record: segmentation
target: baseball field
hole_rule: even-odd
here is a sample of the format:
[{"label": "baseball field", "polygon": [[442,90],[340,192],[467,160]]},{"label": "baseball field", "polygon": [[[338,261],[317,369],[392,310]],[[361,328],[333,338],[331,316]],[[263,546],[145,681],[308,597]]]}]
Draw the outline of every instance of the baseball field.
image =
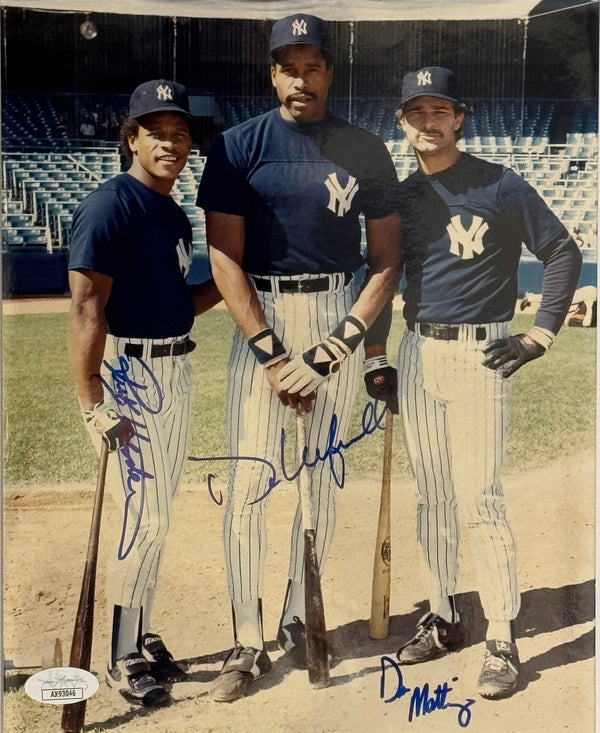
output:
[{"label": "baseball field", "polygon": [[[506,731],[590,733],[595,730],[595,547],[596,329],[565,328],[548,354],[516,373],[512,433],[505,469],[506,500],[517,545],[523,605],[516,626],[522,665],[519,687],[513,698],[493,703],[476,694],[485,628],[476,588],[471,549],[463,532],[458,604],[468,636],[463,651],[398,671],[392,661],[401,642],[412,635],[416,621],[425,612],[427,595],[414,528],[416,498],[396,420],[392,489],[392,573],[390,634],[377,642],[369,637],[370,590],[381,477],[383,431],[362,436],[345,453],[346,482],[339,493],[336,535],[322,579],[329,642],[336,656],[328,689],[312,690],[305,672],[291,669],[274,642],[286,584],[290,529],[297,488],[283,481],[269,497],[269,551],[263,608],[267,649],[274,663],[272,672],[251,687],[248,697],[231,704],[211,703],[207,692],[233,639],[221,543],[222,508],[210,494],[206,476],[213,474],[212,494],[226,491],[226,461],[189,461],[178,497],[155,603],[155,626],[177,658],[189,665],[189,681],[173,686],[174,705],[154,712],[133,709],[103,682],[109,640],[104,595],[105,565],[120,523],[116,507],[107,496],[101,535],[92,671],[100,678],[100,690],[88,701],[85,731],[150,730],[156,733],[243,733],[325,731],[357,733],[452,733],[464,728],[475,733],[498,733]],[[91,518],[96,461],[77,410],[66,358],[66,313],[5,310],[3,321],[3,658],[19,668],[19,660],[37,660],[46,640],[59,638],[67,664]],[[191,355],[195,376],[194,410],[189,455],[194,458],[225,457],[224,407],[225,369],[232,327],[228,313],[219,307],[197,319],[192,338],[200,345]],[[4,670],[4,729],[8,733],[46,733],[60,730],[61,706],[39,703],[26,696],[22,684],[35,667]],[[360,389],[351,436],[359,436],[366,394]],[[389,353],[394,356],[402,331],[402,316],[396,310]],[[533,316],[520,314],[515,320],[515,333],[529,329]],[[425,705],[410,705],[416,690],[428,697]]]}]

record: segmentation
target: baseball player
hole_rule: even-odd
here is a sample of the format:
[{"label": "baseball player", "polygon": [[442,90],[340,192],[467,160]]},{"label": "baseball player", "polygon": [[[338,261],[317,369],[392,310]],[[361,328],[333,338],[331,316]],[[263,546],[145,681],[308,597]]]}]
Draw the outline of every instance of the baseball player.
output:
[{"label": "baseball player", "polygon": [[105,679],[130,702],[149,706],[164,705],[170,701],[169,684],[186,676],[149,623],[163,548],[169,526],[171,507],[184,462],[190,412],[191,368],[187,355],[196,345],[188,338],[195,314],[205,311],[220,299],[213,281],[191,288],[185,281],[191,262],[192,228],[183,211],[168,194],[185,164],[192,145],[187,89],[176,82],[161,79],[142,83],[131,95],[129,116],[121,130],[122,149],[130,165],[128,171],[108,181],[88,196],[74,213],[68,276],[72,295],[68,333],[69,358],[74,382],[87,427],[97,447],[104,438],[111,449],[107,484],[119,508],[120,537],[106,578],[112,622],[110,659]]},{"label": "baseball player", "polygon": [[[252,456],[278,464],[281,433],[293,409],[300,405],[307,411],[308,462],[326,451],[332,425],[336,425],[335,443],[344,437],[363,366],[363,336],[396,286],[400,275],[399,220],[394,210],[398,184],[392,160],[380,138],[327,113],[326,101],[333,74],[326,23],[317,17],[296,13],[274,23],[270,39],[271,79],[280,101],[280,107],[229,129],[217,139],[208,157],[199,190],[198,204],[206,210],[207,235],[214,278],[237,325],[228,367],[227,420],[230,456]],[[267,475],[261,462],[233,462],[224,517],[224,544],[229,591],[232,602],[235,644],[212,688],[212,699],[225,702],[244,696],[249,684],[272,665],[264,649],[261,604],[266,553],[265,498]],[[292,528],[289,580],[277,636],[279,645],[299,667],[306,664],[304,635],[303,536],[299,505]],[[322,569],[334,532],[336,486],[328,461],[315,461],[314,468],[304,467],[311,474],[318,560]],[[366,217],[368,280],[360,292],[356,272],[362,265],[359,213]]]},{"label": "baseball player", "polygon": [[[500,699],[513,693],[518,683],[519,658],[511,623],[518,613],[520,602],[513,536],[506,516],[501,473],[510,420],[511,376],[524,364],[543,355],[550,348],[569,308],[581,268],[581,255],[572,238],[531,186],[509,169],[460,152],[456,145],[466,108],[460,103],[454,73],[443,67],[425,67],[404,77],[398,121],[415,153],[419,169],[401,184],[400,207],[407,284],[404,292],[406,328],[400,346],[398,364],[398,393],[407,450],[418,490],[417,533],[431,581],[430,612],[420,619],[416,635],[398,650],[398,659],[404,664],[420,663],[462,645],[463,631],[453,596],[457,581],[458,511],[469,536],[478,573],[479,593],[488,624],[483,666],[477,685],[481,696]],[[511,334],[510,326],[517,300],[517,271],[522,243],[544,264],[543,299],[529,333]]]}]

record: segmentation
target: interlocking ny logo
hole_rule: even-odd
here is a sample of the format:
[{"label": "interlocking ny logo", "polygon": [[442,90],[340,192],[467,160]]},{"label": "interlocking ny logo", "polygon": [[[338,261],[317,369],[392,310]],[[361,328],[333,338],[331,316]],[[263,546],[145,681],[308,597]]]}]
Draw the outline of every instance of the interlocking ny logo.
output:
[{"label": "interlocking ny logo", "polygon": [[431,71],[419,71],[417,74],[417,85],[422,86],[431,85],[432,81],[431,76]]},{"label": "interlocking ny logo", "polygon": [[183,239],[179,238],[177,245],[177,253],[179,265],[182,275],[186,278],[189,273],[191,266],[192,262],[192,258],[191,253],[185,243]]},{"label": "interlocking ny logo", "polygon": [[481,217],[477,216],[473,217],[472,223],[468,230],[463,227],[460,216],[455,214],[452,218],[447,230],[451,240],[450,249],[450,253],[455,255],[464,259],[472,259],[475,254],[481,254],[484,248],[482,238],[489,228],[487,223],[484,223]]},{"label": "interlocking ny logo", "polygon": [[303,35],[307,35],[307,25],[305,19],[298,18],[293,21],[292,28],[293,35],[298,36]]},{"label": "interlocking ny logo", "polygon": [[358,185],[354,177],[349,176],[348,182],[345,188],[341,186],[336,173],[331,173],[325,183],[330,195],[328,209],[335,213],[341,218],[350,209],[353,198],[358,190]]},{"label": "interlocking ny logo", "polygon": [[156,88],[156,91],[158,100],[164,101],[173,99],[173,93],[171,87],[165,85],[161,85]]}]

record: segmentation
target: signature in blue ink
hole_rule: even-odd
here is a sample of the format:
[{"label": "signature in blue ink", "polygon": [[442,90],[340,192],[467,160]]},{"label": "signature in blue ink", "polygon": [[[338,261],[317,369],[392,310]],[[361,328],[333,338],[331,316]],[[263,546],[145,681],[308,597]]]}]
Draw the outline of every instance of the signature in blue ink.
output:
[{"label": "signature in blue ink", "polygon": [[[309,459],[309,451],[307,445],[302,448],[300,465],[290,470],[286,465],[285,456],[285,451],[287,435],[284,427],[281,432],[280,447],[281,462],[280,469],[283,479],[289,482],[295,481],[302,471],[314,467],[321,462],[329,462],[333,477],[339,488],[343,488],[345,484],[345,458],[344,453],[356,443],[379,429],[383,429],[382,424],[385,416],[386,404],[381,402],[382,407],[381,414],[377,414],[378,401],[366,403],[361,419],[361,432],[346,442],[337,438],[338,424],[338,416],[334,413],[331,418],[326,446],[323,450],[316,448],[314,457]],[[268,467],[267,486],[263,493],[251,503],[257,503],[265,499],[278,484],[282,481],[276,467],[267,459],[251,456],[199,457],[189,456],[187,460],[196,461],[247,461],[260,463]],[[207,479],[209,493],[214,502],[222,505],[223,498],[220,491],[218,498],[213,490],[214,474],[208,474]]]},{"label": "signature in blue ink", "polygon": [[[425,683],[422,688],[417,685],[413,690],[410,699],[408,718],[409,723],[422,715],[430,714],[438,710],[445,710],[451,708],[458,708],[457,723],[463,729],[469,725],[472,713],[470,707],[476,700],[467,698],[464,703],[452,703],[447,700],[447,696],[453,689],[447,681],[437,685],[430,695],[430,683]],[[412,690],[404,685],[401,667],[395,660],[388,656],[381,656],[380,697],[386,703],[390,703],[408,694]],[[392,668],[396,673],[396,689],[391,697],[385,699],[386,689],[386,671]]]},{"label": "signature in blue ink", "polygon": [[[120,451],[127,473],[125,485],[125,500],[122,527],[118,549],[118,560],[124,560],[131,551],[138,535],[145,502],[146,479],[153,479],[154,475],[145,470],[142,446],[143,442],[150,443],[146,422],[139,419],[143,413],[158,414],[162,408],[163,396],[158,381],[149,366],[140,357],[133,357],[138,361],[150,384],[154,405],[149,404],[148,386],[134,381],[129,373],[130,363],[123,357],[119,357],[118,366],[113,366],[104,360],[104,364],[109,371],[112,384],[99,375],[100,381],[124,414],[129,411],[129,418],[134,429],[134,433],[128,444],[121,446]],[[133,515],[133,500],[139,493],[139,502],[137,515]]]}]

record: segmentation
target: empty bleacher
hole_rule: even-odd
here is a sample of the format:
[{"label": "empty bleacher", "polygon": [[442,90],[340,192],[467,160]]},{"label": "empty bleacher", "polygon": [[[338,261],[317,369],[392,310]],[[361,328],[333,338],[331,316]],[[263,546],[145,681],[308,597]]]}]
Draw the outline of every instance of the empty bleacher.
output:
[{"label": "empty bleacher", "polygon": [[[68,252],[70,224],[74,209],[87,193],[120,171],[120,161],[116,143],[102,140],[89,149],[78,143],[77,132],[70,136],[67,131],[56,132],[61,118],[73,114],[73,101],[60,96],[4,95],[2,114],[2,252]],[[583,247],[596,250],[598,184],[598,113],[594,104],[583,102],[575,105],[564,138],[557,142],[552,136],[560,110],[557,101],[530,100],[523,104],[517,100],[467,100],[474,112],[465,117],[460,149],[502,163],[514,169],[533,185],[570,230],[577,230]],[[416,161],[404,136],[398,131],[395,119],[396,99],[374,99],[357,101],[332,100],[333,111],[373,131],[385,140],[394,161],[399,178],[403,179],[416,169]],[[173,196],[186,212],[192,225],[195,253],[206,259],[206,242],[203,211],[194,205],[205,158],[195,150],[173,189]],[[224,128],[272,108],[274,99],[244,100],[223,97],[219,100]],[[77,108],[81,115],[98,106],[107,111],[122,113],[124,101],[120,96],[88,101]]]}]

